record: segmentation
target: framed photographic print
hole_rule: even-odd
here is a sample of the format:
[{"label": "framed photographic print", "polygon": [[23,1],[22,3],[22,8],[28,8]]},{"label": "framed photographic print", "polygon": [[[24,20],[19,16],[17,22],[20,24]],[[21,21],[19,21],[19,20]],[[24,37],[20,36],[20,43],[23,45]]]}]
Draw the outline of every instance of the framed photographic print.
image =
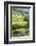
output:
[{"label": "framed photographic print", "polygon": [[5,2],[4,3],[4,22],[5,20],[4,27],[4,43],[6,44],[19,43],[30,43],[35,42],[35,3],[33,2],[16,2],[8,1],[10,2],[7,1]]}]

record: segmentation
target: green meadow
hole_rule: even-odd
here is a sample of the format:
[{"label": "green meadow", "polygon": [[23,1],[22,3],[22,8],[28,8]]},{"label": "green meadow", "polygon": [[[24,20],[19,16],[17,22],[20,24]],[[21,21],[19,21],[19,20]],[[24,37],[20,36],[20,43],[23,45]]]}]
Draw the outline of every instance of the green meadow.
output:
[{"label": "green meadow", "polygon": [[16,10],[16,8],[15,8],[13,9],[12,10],[12,27],[13,37],[25,36],[29,36],[29,13],[25,11],[21,10]]}]

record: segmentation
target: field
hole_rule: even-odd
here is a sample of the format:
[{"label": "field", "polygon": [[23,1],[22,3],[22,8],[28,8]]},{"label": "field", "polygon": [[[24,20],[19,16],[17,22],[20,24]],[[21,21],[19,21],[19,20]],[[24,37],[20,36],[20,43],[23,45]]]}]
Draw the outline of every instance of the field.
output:
[{"label": "field", "polygon": [[28,12],[29,9],[24,8],[23,10],[23,7],[21,11],[21,8],[13,8],[12,11],[12,29],[13,37],[17,37],[24,36],[29,36],[29,10]]}]

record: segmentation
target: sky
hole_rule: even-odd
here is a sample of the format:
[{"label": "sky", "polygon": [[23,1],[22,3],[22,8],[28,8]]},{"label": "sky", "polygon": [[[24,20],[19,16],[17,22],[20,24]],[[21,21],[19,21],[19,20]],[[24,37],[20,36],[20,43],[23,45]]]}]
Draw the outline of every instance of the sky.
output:
[{"label": "sky", "polygon": [[16,12],[17,11],[29,12],[29,9],[27,8],[16,8]]}]

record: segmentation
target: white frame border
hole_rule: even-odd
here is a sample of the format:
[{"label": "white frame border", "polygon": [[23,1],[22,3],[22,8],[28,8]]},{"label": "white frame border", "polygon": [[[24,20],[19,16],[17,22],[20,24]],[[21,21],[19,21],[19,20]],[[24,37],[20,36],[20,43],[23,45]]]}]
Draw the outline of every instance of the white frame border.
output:
[{"label": "white frame border", "polygon": [[[9,20],[8,25],[9,25],[8,28],[9,32],[8,30],[9,37],[9,41],[24,41],[22,40],[26,41],[29,40],[33,40],[33,6],[31,5],[19,5],[13,4],[9,4],[8,7],[8,22]],[[10,6],[28,6],[29,7],[30,6],[31,7],[30,12],[30,22],[29,20],[30,29],[29,34],[30,34],[28,39],[27,35],[26,37],[17,37],[13,38],[15,37],[10,38]],[[27,36],[27,40],[26,38]],[[20,40],[20,38],[21,38],[21,39]]]}]

